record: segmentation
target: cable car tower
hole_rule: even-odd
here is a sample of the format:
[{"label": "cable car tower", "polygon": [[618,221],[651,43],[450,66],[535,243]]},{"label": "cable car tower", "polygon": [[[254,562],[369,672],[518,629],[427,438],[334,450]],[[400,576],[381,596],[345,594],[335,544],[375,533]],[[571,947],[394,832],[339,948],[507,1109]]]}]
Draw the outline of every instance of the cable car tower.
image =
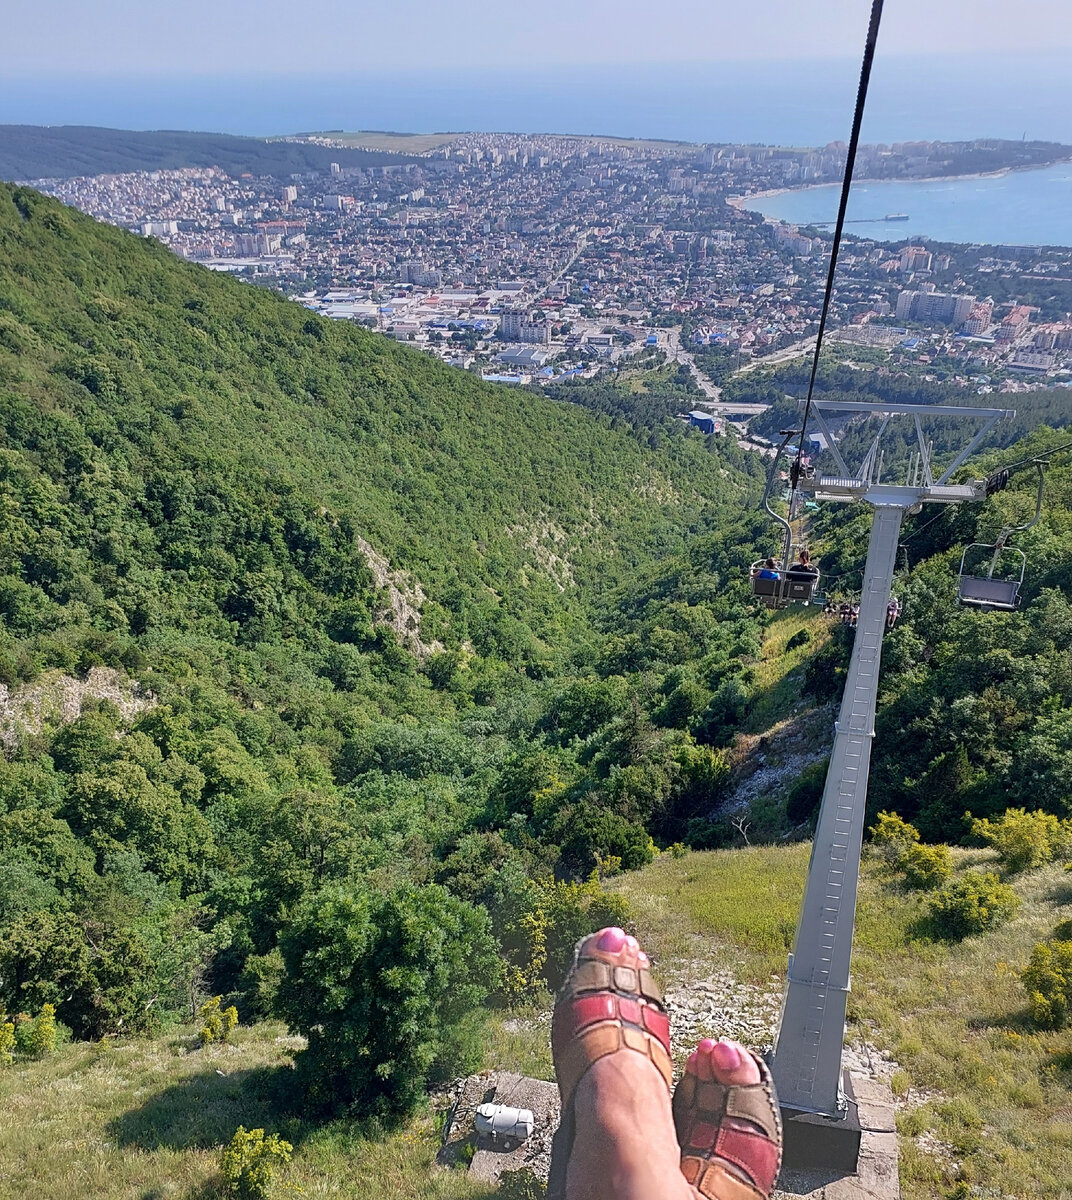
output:
[{"label": "cable car tower", "polygon": [[[820,502],[871,504],[873,517],[855,636],[820,809],[793,952],[790,956],[782,1016],[771,1068],[784,1109],[836,1118],[845,1113],[841,1067],[855,915],[882,644],[903,517],[927,504],[955,504],[986,499],[987,480],[956,484],[949,481],[999,421],[1015,415],[1013,410],[966,407],[841,402],[811,399],[810,410],[839,473],[799,477],[797,488]],[[921,423],[922,415],[982,422],[980,427],[937,478]],[[904,483],[881,482],[881,438],[891,420],[902,417],[913,419],[919,448],[911,457]],[[875,414],[883,417],[877,435],[856,469],[846,464],[825,415]]]}]

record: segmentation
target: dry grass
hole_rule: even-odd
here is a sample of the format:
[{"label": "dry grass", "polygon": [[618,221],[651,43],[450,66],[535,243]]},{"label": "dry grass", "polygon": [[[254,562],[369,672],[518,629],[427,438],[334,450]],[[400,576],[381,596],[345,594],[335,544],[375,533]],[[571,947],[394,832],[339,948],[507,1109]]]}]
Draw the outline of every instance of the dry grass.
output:
[{"label": "dry grass", "polygon": [[[818,607],[791,606],[774,614],[764,633],[762,656],[754,666],[756,698],[742,727],[745,733],[763,733],[800,707],[804,669],[811,657],[829,641],[831,634],[830,624]],[[791,650],[786,649],[788,641],[803,629],[810,634],[810,641]]]},{"label": "dry grass", "polygon": [[266,1025],[237,1032],[235,1045],[199,1050],[190,1036],[126,1043],[77,1044],[64,1047],[46,1060],[0,1070],[0,1196],[5,1200],[164,1200],[209,1200],[219,1194],[215,1175],[219,1152],[240,1124],[276,1131],[296,1145],[292,1164],[278,1175],[278,1195],[376,1200],[388,1196],[408,1200],[480,1200],[493,1194],[461,1173],[432,1167],[440,1139],[434,1113],[426,1114],[383,1136],[369,1136],[345,1122],[320,1124],[279,1117],[273,1101],[275,1079],[290,1063],[294,1045],[280,1026]]},{"label": "dry grass", "polygon": [[[1047,867],[1012,881],[1023,901],[1019,914],[1002,928],[953,946],[926,941],[918,930],[926,903],[875,860],[865,865],[859,902],[849,1037],[865,1039],[888,1053],[902,1068],[893,1081],[902,1094],[911,1087],[924,1102],[901,1112],[901,1181],[906,1200],[937,1200],[962,1187],[981,1197],[1039,1197],[1062,1200],[1072,1197],[1072,1030],[1049,1034],[1032,1029],[1018,976],[1033,946],[1072,914],[1072,880],[1060,866]],[[640,936],[665,960],[700,953],[752,983],[783,975],[807,865],[807,845],[663,856],[649,870],[624,878],[620,885],[635,906]],[[992,864],[988,852],[955,852],[958,868]]]}]

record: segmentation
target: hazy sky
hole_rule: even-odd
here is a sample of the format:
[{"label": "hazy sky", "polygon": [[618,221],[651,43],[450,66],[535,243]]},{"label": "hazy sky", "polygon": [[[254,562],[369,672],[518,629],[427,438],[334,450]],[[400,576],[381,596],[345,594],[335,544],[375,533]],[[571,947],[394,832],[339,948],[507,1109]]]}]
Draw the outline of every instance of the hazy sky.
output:
[{"label": "hazy sky", "polygon": [[[167,5],[141,0],[32,0],[7,6],[0,48],[0,73],[7,75],[118,75],[383,70],[510,65],[532,69],[539,65],[823,58],[859,55],[870,6],[869,0],[542,0],[525,4],[514,0],[317,0],[193,0]],[[973,0],[887,0],[880,43],[882,54],[971,53],[1072,50],[1072,7],[1067,0]]]}]

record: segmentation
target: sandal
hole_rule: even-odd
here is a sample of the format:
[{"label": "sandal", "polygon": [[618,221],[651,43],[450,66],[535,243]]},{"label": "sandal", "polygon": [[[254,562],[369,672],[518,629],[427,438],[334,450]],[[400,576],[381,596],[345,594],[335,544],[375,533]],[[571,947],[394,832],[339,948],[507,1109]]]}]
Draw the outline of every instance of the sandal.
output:
[{"label": "sandal", "polygon": [[762,1079],[754,1084],[729,1084],[701,1080],[689,1070],[680,1081],[673,1096],[673,1115],[682,1152],[681,1171],[700,1196],[716,1200],[767,1200],[781,1167],[782,1132],[781,1119],[771,1074],[764,1060],[747,1050],[757,1064]]},{"label": "sandal", "polygon": [[565,1194],[567,1168],[575,1134],[573,1097],[578,1084],[595,1061],[625,1048],[642,1054],[655,1064],[670,1090],[673,1077],[668,1018],[663,1005],[662,993],[648,969],[623,966],[619,961],[620,950],[604,950],[596,943],[605,930],[580,940],[575,950],[573,962],[556,1001],[552,1026],[552,1049],[561,1100],[561,1119],[553,1139],[547,1200],[560,1200]]}]

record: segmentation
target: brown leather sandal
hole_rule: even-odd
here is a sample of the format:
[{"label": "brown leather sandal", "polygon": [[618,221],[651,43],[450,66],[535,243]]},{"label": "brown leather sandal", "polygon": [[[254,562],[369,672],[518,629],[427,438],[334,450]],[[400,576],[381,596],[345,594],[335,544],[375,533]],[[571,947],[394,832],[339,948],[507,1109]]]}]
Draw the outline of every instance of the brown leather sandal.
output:
[{"label": "brown leather sandal", "polygon": [[647,968],[637,969],[620,965],[617,952],[603,951],[595,944],[599,934],[582,939],[575,949],[573,963],[557,999],[552,1024],[552,1049],[561,1100],[561,1119],[553,1141],[547,1200],[560,1200],[565,1194],[566,1174],[575,1136],[573,1098],[577,1085],[595,1061],[624,1048],[642,1054],[655,1064],[670,1090],[673,1074],[668,1021],[661,991]]},{"label": "brown leather sandal", "polygon": [[767,1200],[781,1167],[782,1130],[780,1113],[770,1072],[763,1060],[749,1051],[760,1070],[761,1081],[750,1085],[701,1081],[689,1071],[680,1081],[673,1096],[673,1115],[682,1152],[681,1169],[686,1179],[701,1196],[716,1200]]}]

